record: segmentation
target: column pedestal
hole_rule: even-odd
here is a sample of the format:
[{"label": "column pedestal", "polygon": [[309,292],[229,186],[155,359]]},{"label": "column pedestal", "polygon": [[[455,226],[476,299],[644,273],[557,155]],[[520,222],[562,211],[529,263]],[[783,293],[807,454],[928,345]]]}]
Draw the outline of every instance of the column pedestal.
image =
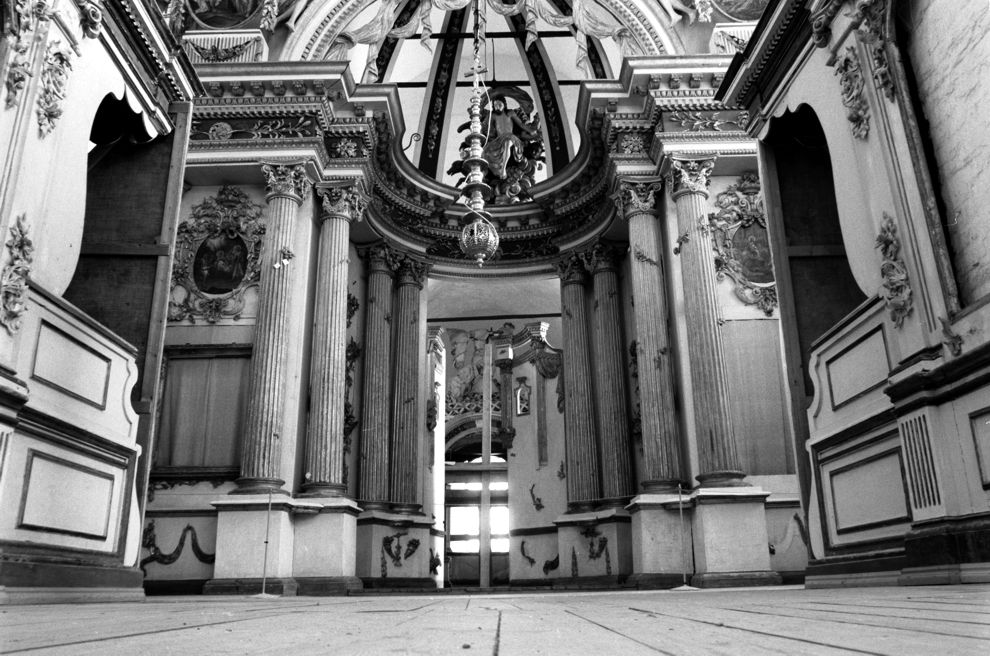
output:
[{"label": "column pedestal", "polygon": [[692,522],[695,540],[694,553],[696,572],[690,581],[694,587],[725,587],[781,584],[781,575],[770,570],[769,539],[766,526],[765,501],[770,494],[754,487],[731,487],[723,488],[701,487],[692,494],[695,507]]},{"label": "column pedestal", "polygon": [[293,575],[298,585],[298,594],[312,596],[345,595],[350,590],[361,590],[363,586],[356,574],[357,520],[360,510],[354,502],[345,498],[320,498],[297,504],[294,517]]},{"label": "column pedestal", "polygon": [[628,581],[640,588],[674,588],[690,580],[694,571],[692,523],[693,509],[690,502],[690,495],[682,495],[683,508],[679,509],[679,498],[677,494],[644,494],[634,497],[627,509],[631,516],[631,532],[633,573]]},{"label": "column pedestal", "polygon": [[[226,497],[211,504],[218,510],[218,517],[214,571],[214,578],[204,585],[204,594],[225,594],[248,595],[262,592],[262,581],[265,577],[265,592],[276,595],[295,596],[298,586],[292,575],[293,531],[291,516],[292,500],[280,495],[272,497],[269,514],[269,494],[247,495]],[[268,539],[266,561],[266,534]]]},{"label": "column pedestal", "polygon": [[356,574],[362,581],[365,588],[416,589],[435,589],[439,586],[430,574],[431,519],[421,514],[402,514],[377,510],[370,510],[361,513],[357,520]]},{"label": "column pedestal", "polygon": [[610,508],[601,511],[565,514],[553,521],[557,526],[558,551],[560,562],[555,574],[554,587],[594,587],[613,586],[623,582],[633,571],[633,558],[630,516],[624,509]]}]

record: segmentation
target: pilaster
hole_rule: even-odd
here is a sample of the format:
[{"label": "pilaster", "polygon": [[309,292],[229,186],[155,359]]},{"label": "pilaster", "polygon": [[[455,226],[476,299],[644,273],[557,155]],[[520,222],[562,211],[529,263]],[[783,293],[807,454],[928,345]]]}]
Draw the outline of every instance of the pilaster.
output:
[{"label": "pilaster", "polygon": [[346,490],[343,474],[343,441],[345,386],[348,255],[350,224],[363,218],[364,200],[356,184],[320,189],[322,205],[310,387],[310,409],[306,440],[303,489],[307,496],[343,496]]},{"label": "pilaster", "polygon": [[695,421],[701,473],[696,477],[703,486],[722,487],[742,484],[744,476],[738,458],[729,406],[730,397],[725,367],[714,255],[707,203],[710,178],[715,162],[715,158],[693,159],[669,157],[668,189],[676,205],[681,264],[684,282],[685,316],[689,329],[686,336],[690,357]]},{"label": "pilaster", "polygon": [[595,437],[594,403],[591,382],[590,347],[587,330],[587,312],[585,298],[586,269],[578,254],[571,254],[557,264],[561,282],[563,342],[564,346],[566,386],[564,407],[567,472],[567,494],[569,511],[590,510],[600,495],[597,451]]},{"label": "pilaster", "polygon": [[282,488],[284,481],[278,477],[280,461],[280,441],[286,381],[285,362],[289,339],[289,309],[294,271],[292,246],[298,210],[310,184],[303,164],[264,164],[261,168],[266,180],[269,214],[263,250],[261,256],[258,311],[251,367],[247,418],[242,446],[241,471],[234,494],[253,494],[273,491],[279,494],[288,494]]},{"label": "pilaster", "polygon": [[392,367],[392,321],[394,276],[399,257],[384,243],[378,243],[363,252],[368,268],[368,287],[365,356],[363,387],[359,471],[359,490],[361,506],[366,509],[388,507],[391,417]]},{"label": "pilaster", "polygon": [[398,268],[396,286],[395,367],[393,401],[393,442],[391,466],[391,500],[394,511],[405,513],[418,513],[422,507],[419,491],[420,460],[419,455],[420,427],[419,423],[420,393],[420,368],[422,357],[419,345],[420,311],[420,297],[423,290],[427,269],[426,265],[405,255]]},{"label": "pilaster", "polygon": [[587,261],[593,277],[593,321],[594,365],[596,391],[594,395],[598,429],[597,433],[601,463],[602,496],[608,503],[622,506],[635,493],[631,462],[629,428],[626,400],[626,381],[623,363],[624,350],[622,336],[620,299],[617,270],[619,253],[613,245],[600,241],[587,254]]},{"label": "pilaster", "polygon": [[621,179],[614,199],[629,227],[630,259],[638,360],[645,473],[641,484],[644,492],[662,492],[676,489],[680,474],[680,435],[675,404],[671,342],[668,327],[667,287],[660,248],[660,234],[655,200],[662,187],[660,179]]}]

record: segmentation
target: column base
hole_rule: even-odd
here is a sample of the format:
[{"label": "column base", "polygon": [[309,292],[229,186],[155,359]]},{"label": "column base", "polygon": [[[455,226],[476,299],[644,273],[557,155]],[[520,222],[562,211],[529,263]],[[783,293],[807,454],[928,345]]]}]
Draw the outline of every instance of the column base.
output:
[{"label": "column base", "polygon": [[745,473],[741,471],[728,470],[722,471],[710,472],[696,476],[696,478],[702,487],[710,488],[731,487],[749,487],[749,484],[744,481],[745,477]]},{"label": "column base", "polygon": [[352,592],[362,590],[364,586],[361,579],[355,576],[337,576],[335,577],[294,577],[297,584],[297,595],[302,596],[345,596]]},{"label": "column base", "polygon": [[[231,595],[248,596],[262,593],[262,578],[230,578],[226,579],[213,579],[206,582],[203,588],[203,594],[210,595]],[[280,596],[296,596],[298,588],[296,580],[290,577],[279,577],[275,578],[267,578],[264,582],[264,593]]]},{"label": "column base", "polygon": [[604,577],[619,577],[623,579],[633,572],[631,521],[629,514],[623,509],[612,508],[593,512],[564,514],[553,521],[557,526],[558,553],[560,560],[556,573],[555,581],[569,579],[579,581]]},{"label": "column base", "polygon": [[283,489],[284,481],[280,479],[272,478],[250,478],[242,477],[235,481],[237,487],[228,494],[234,495],[266,495],[270,492],[274,495],[285,496],[289,496],[289,492]]},{"label": "column base", "polygon": [[[683,574],[636,573],[635,573],[628,578],[626,582],[629,587],[634,587],[638,589],[671,589],[684,585],[685,579]],[[686,580],[690,583],[690,575]]]},{"label": "column base", "polygon": [[780,574],[772,571],[745,571],[741,572],[720,572],[698,573],[691,577],[691,586],[701,588],[716,588],[762,586],[780,585],[782,581]]},{"label": "column base", "polygon": [[365,590],[399,589],[408,590],[436,590],[437,586],[436,582],[433,578],[427,577],[390,577],[386,578],[364,577],[359,580],[363,583]]},{"label": "column base", "polygon": [[[694,572],[691,519],[693,512],[690,495],[666,494],[643,494],[633,498],[627,508],[631,517],[631,533],[634,577],[652,587],[675,587],[682,584],[685,574],[689,576]],[[683,506],[679,508],[679,497]]]},{"label": "column base", "polygon": [[347,487],[342,484],[316,483],[302,485],[303,491],[296,496],[299,498],[336,498],[346,496]]}]

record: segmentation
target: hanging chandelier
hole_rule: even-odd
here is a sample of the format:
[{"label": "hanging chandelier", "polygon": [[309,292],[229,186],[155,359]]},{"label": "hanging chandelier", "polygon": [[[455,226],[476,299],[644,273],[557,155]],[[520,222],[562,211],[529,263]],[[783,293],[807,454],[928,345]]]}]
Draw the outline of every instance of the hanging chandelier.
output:
[{"label": "hanging chandelier", "polygon": [[495,254],[499,245],[499,236],[490,214],[485,208],[485,201],[491,194],[491,187],[484,181],[488,170],[488,163],[484,156],[484,147],[487,140],[487,132],[482,132],[482,97],[486,95],[482,77],[484,70],[480,55],[480,48],[483,38],[480,0],[474,0],[474,52],[471,74],[473,78],[472,94],[469,107],[470,131],[466,138],[466,146],[461,150],[462,166],[466,174],[465,181],[461,188],[461,196],[467,208],[464,218],[465,223],[459,241],[462,252],[480,267]]}]

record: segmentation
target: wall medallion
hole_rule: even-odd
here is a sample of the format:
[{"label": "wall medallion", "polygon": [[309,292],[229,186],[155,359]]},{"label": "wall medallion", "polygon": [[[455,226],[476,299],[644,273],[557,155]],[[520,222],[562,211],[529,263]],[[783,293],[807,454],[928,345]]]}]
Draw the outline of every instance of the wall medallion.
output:
[{"label": "wall medallion", "polygon": [[734,284],[734,294],[744,303],[756,306],[770,317],[778,303],[763,202],[760,196],[760,183],[757,174],[750,172],[742,175],[737,182],[716,196],[715,203],[719,211],[711,215],[711,226],[716,254],[715,259],[718,279],[730,278]]},{"label": "wall medallion", "polygon": [[224,186],[213,196],[193,207],[191,216],[180,224],[177,232],[176,251],[169,306],[169,321],[194,321],[198,316],[211,323],[227,318],[239,319],[245,304],[245,290],[258,284],[259,276],[261,241],[265,231],[261,205],[252,202],[240,188]]}]

